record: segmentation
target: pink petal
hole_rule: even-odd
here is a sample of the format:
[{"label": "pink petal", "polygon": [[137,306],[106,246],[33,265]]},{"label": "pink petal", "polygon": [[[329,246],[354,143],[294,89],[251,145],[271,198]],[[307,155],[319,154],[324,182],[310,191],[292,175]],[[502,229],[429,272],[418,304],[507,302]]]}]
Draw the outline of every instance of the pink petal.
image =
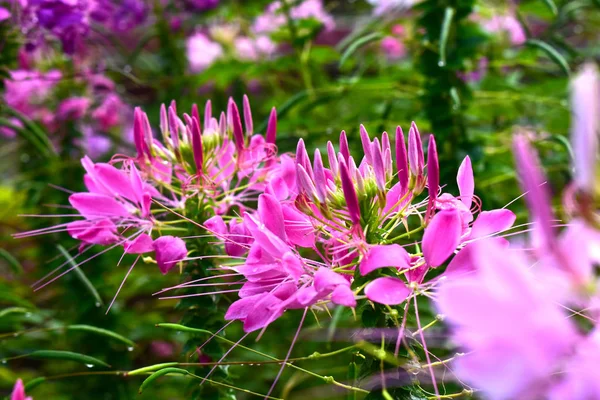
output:
[{"label": "pink petal", "polygon": [[246,214],[244,220],[246,228],[250,231],[256,243],[272,257],[279,259],[291,248],[282,240],[263,225],[258,225],[250,215]]},{"label": "pink petal", "polygon": [[404,282],[399,279],[390,277],[382,277],[376,279],[368,284],[365,288],[364,292],[368,299],[377,303],[389,305],[397,305],[402,303],[407,298],[411,291]]},{"label": "pink petal", "polygon": [[461,219],[458,210],[443,210],[435,215],[426,229],[423,238],[422,246],[424,258],[428,265],[435,267],[442,265],[446,260],[455,251],[461,240]]},{"label": "pink petal", "polygon": [[282,209],[285,222],[285,230],[289,241],[293,244],[302,247],[306,247],[310,248],[314,246],[315,242],[315,230],[310,219],[304,214],[298,211],[292,205],[283,205]]},{"label": "pink petal", "polygon": [[261,221],[267,229],[276,235],[281,239],[285,241],[287,240],[285,230],[284,219],[280,202],[273,196],[268,194],[263,194],[259,196],[258,203],[258,211]]},{"label": "pink petal", "polygon": [[214,216],[205,221],[204,225],[207,229],[209,231],[213,234],[218,236],[222,236],[228,233],[227,227],[221,216]]},{"label": "pink petal", "polygon": [[140,234],[138,237],[131,241],[126,242],[124,245],[124,249],[125,253],[132,254],[141,254],[154,251],[153,243],[153,239],[149,235],[145,234]]},{"label": "pink petal", "polygon": [[324,292],[328,293],[335,289],[338,286],[350,286],[350,282],[341,275],[333,271],[329,268],[325,267],[320,267],[317,271],[314,276],[314,285],[316,290],[320,293]]},{"label": "pink petal", "polygon": [[123,197],[133,202],[137,202],[138,196],[133,186],[130,178],[126,172],[118,169],[109,164],[99,163],[94,166],[99,182],[112,193]]},{"label": "pink petal", "polygon": [[469,239],[473,239],[480,238],[509,229],[514,223],[516,219],[516,215],[512,211],[505,209],[496,209],[498,210],[485,211],[481,212],[473,224]]},{"label": "pink petal", "polygon": [[270,180],[266,187],[265,193],[272,195],[279,200],[284,200],[288,198],[290,194],[290,191],[286,182],[281,176],[277,175]]},{"label": "pink petal", "polygon": [[162,236],[154,241],[153,246],[155,251],[155,255],[158,266],[162,273],[165,274],[176,265],[176,263],[182,260],[186,257],[187,253],[185,242],[180,238],[172,236]]},{"label": "pink petal", "polygon": [[304,307],[309,306],[315,303],[319,298],[319,294],[316,289],[312,286],[308,286],[299,289],[295,294],[295,300],[298,304],[290,303],[288,306],[295,308],[299,306]]},{"label": "pink petal", "polygon": [[410,257],[406,250],[397,244],[391,244],[389,245],[377,245],[370,247],[370,248],[367,254],[360,264],[360,272],[363,276],[377,269],[387,267],[395,267],[399,269],[407,269],[410,265]]},{"label": "pink petal", "polygon": [[23,383],[21,379],[18,379],[15,384],[11,395],[11,400],[24,400],[31,399],[24,396],[26,396],[24,387]]},{"label": "pink petal", "polygon": [[298,257],[291,252],[287,252],[283,257],[282,262],[283,270],[288,274],[296,281],[304,274],[304,270],[301,262]]},{"label": "pink petal", "polygon": [[349,307],[356,307],[356,300],[354,296],[354,293],[350,287],[341,285],[335,288],[331,295],[331,301],[335,304],[341,305]]},{"label": "pink petal", "polygon": [[230,305],[224,317],[224,319],[228,321],[235,320],[241,320],[245,319],[249,312],[253,309],[255,305],[262,296],[260,295],[255,295],[249,297],[243,298],[236,301]]},{"label": "pink petal", "polygon": [[130,214],[124,205],[116,200],[112,197],[106,195],[90,193],[75,193],[69,197],[69,201],[73,207],[85,217],[89,219],[94,219],[100,217],[129,217]]},{"label": "pink petal", "polygon": [[474,178],[471,161],[469,157],[470,156],[466,156],[460,166],[458,171],[457,178],[457,182],[459,189],[460,194],[460,198],[463,203],[469,210],[471,206],[474,193]]},{"label": "pink petal", "polygon": [[243,328],[245,332],[251,332],[262,328],[268,325],[282,315],[284,310],[281,306],[282,301],[270,293],[261,295],[261,298],[255,305],[245,318]]},{"label": "pink petal", "polygon": [[90,221],[86,220],[70,222],[67,226],[67,232],[74,238],[80,240],[85,243],[92,244],[96,244],[106,246],[118,242],[120,238],[116,235],[117,231],[116,225],[107,219],[96,221]]},{"label": "pink petal", "polygon": [[396,138],[395,146],[396,160],[396,167],[397,167],[399,183],[401,191],[405,191],[408,186],[409,178],[409,171],[408,162],[405,143],[404,136],[403,132],[400,126],[397,126],[395,138]]},{"label": "pink petal", "polygon": [[249,246],[253,241],[249,231],[246,228],[243,222],[239,222],[235,219],[232,219],[229,224],[229,230],[230,232],[225,241],[225,250],[228,255],[233,256],[241,256],[248,252]]}]

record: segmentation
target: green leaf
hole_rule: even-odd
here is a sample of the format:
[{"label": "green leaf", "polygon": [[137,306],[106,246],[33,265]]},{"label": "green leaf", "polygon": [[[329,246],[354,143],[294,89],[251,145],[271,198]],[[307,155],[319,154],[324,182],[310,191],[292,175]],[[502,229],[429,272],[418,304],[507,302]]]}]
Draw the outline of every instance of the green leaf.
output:
[{"label": "green leaf", "polygon": [[179,364],[176,362],[171,362],[167,363],[162,363],[149,366],[130,371],[125,374],[131,376],[143,374],[148,372],[152,372],[163,368],[170,367],[174,366]]},{"label": "green leaf", "polygon": [[28,309],[20,307],[9,307],[11,308],[7,308],[0,311],[0,318],[10,314],[19,313],[24,314],[30,312]]},{"label": "green leaf", "polygon": [[342,55],[339,62],[338,66],[342,67],[348,58],[352,56],[358,49],[367,44],[380,39],[384,36],[379,32],[374,32],[361,37],[360,37],[349,45]]},{"label": "green leaf", "polygon": [[50,350],[38,350],[23,356],[38,359],[54,359],[78,362],[87,366],[97,366],[110,367],[110,365],[101,360],[97,359],[97,358],[82,354],[68,351]]},{"label": "green leaf", "polygon": [[33,143],[37,143],[39,150],[46,156],[51,157],[56,155],[56,151],[53,144],[44,130],[39,125],[17,110],[6,106],[5,110],[20,121],[26,129],[22,129],[22,134],[28,135],[28,139]]},{"label": "green leaf", "polygon": [[446,64],[446,50],[450,29],[455,12],[454,8],[450,7],[446,7],[444,15],[444,19],[442,24],[442,28],[440,33],[439,52],[439,60],[438,65],[443,68]]},{"label": "green leaf", "polygon": [[156,326],[172,330],[194,333],[200,333],[212,335],[213,333],[207,330],[195,328],[188,327],[183,325],[171,323],[160,323],[156,325]]},{"label": "green leaf", "polygon": [[68,261],[70,265],[74,268],[75,273],[95,299],[97,307],[104,304],[99,294],[91,282],[84,273],[75,262],[67,250],[61,245],[57,245],[58,249]]},{"label": "green leaf", "polygon": [[168,367],[170,368],[165,368],[155,372],[143,381],[139,389],[139,393],[142,393],[144,389],[154,381],[159,378],[167,374],[175,374],[188,375],[189,373],[186,369],[176,368]]},{"label": "green leaf", "polygon": [[89,332],[108,337],[116,340],[126,344],[132,347],[136,344],[131,340],[121,335],[109,330],[88,325],[84,325],[78,324],[80,325],[70,325],[65,327],[65,329],[73,331],[82,331]]},{"label": "green leaf", "polygon": [[558,15],[558,9],[556,5],[553,0],[543,0],[543,1],[552,13],[554,16]]},{"label": "green leaf", "polygon": [[36,387],[40,384],[46,381],[46,378],[44,377],[37,377],[39,378],[32,379],[32,380],[27,382],[24,386],[24,388],[26,392],[27,393]]},{"label": "green leaf", "polygon": [[547,43],[540,40],[534,39],[530,39],[525,43],[531,46],[539,49],[545,52],[553,61],[557,63],[566,75],[570,75],[570,68],[568,63],[566,59],[553,47]]},{"label": "green leaf", "polygon": [[3,258],[9,265],[13,271],[13,272],[17,274],[21,274],[23,273],[23,269],[19,261],[6,250],[2,248],[0,248],[0,258]]}]

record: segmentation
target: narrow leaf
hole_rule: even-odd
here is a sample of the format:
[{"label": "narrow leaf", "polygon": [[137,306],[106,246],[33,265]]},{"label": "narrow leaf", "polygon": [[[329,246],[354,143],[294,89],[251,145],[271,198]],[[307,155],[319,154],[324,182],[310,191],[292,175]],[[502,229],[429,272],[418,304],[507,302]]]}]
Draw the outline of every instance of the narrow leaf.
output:
[{"label": "narrow leaf", "polygon": [[38,359],[54,359],[78,362],[87,366],[97,366],[110,367],[110,365],[101,360],[97,359],[97,358],[78,353],[68,351],[48,350],[38,350],[23,356]]},{"label": "narrow leaf", "polygon": [[553,47],[547,43],[540,40],[534,39],[530,39],[525,43],[531,46],[539,49],[545,52],[553,61],[557,63],[566,75],[570,75],[570,68],[568,63],[566,59]]},{"label": "narrow leaf", "polygon": [[4,309],[0,311],[0,318],[5,317],[5,316],[10,314],[19,313],[24,314],[30,312],[28,309],[20,307],[10,307]]},{"label": "narrow leaf", "polygon": [[552,13],[554,16],[558,15],[558,9],[556,5],[553,0],[542,0]]},{"label": "narrow leaf", "polygon": [[156,325],[156,326],[172,330],[194,333],[203,333],[212,335],[212,332],[203,329],[193,328],[178,324],[170,323],[160,323]]},{"label": "narrow leaf", "polygon": [[119,334],[112,331],[97,327],[88,325],[70,325],[65,327],[65,329],[73,331],[82,331],[89,332],[108,337],[116,340],[126,344],[132,347],[136,344],[131,340]]},{"label": "narrow leaf", "polygon": [[168,367],[170,368],[165,368],[155,372],[143,381],[139,389],[139,393],[142,393],[144,389],[157,379],[165,375],[170,374],[175,374],[188,375],[189,373],[186,369],[176,368]]},{"label": "narrow leaf", "polygon": [[440,35],[439,50],[439,60],[438,65],[443,68],[446,64],[446,55],[447,43],[452,22],[455,12],[454,8],[450,7],[446,7],[444,15],[444,18]]},{"label": "narrow leaf", "polygon": [[174,366],[179,364],[176,362],[171,362],[167,363],[162,363],[149,366],[130,371],[125,374],[127,375],[131,375],[131,376],[143,374],[148,372],[152,372],[163,368],[170,367]]},{"label": "narrow leaf", "polygon": [[361,37],[356,40],[349,45],[342,55],[339,62],[338,66],[342,67],[349,57],[350,57],[360,48],[371,42],[381,39],[384,36],[379,32],[375,32]]},{"label": "narrow leaf", "polygon": [[21,274],[23,273],[23,269],[19,261],[6,250],[2,248],[0,248],[0,258],[4,259],[8,264],[11,268],[15,274]]},{"label": "narrow leaf", "polygon": [[31,379],[33,380],[26,382],[28,383],[24,385],[24,388],[27,393],[36,387],[40,384],[46,381],[46,378],[44,377],[37,377],[39,378]]}]

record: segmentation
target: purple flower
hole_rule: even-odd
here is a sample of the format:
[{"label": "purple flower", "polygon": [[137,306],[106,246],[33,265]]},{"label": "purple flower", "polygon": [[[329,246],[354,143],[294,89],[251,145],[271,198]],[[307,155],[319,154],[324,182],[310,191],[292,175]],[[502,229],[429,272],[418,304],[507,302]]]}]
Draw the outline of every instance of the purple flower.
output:
[{"label": "purple flower", "polygon": [[187,6],[192,9],[198,11],[206,11],[214,8],[218,6],[219,2],[219,0],[185,0]]}]

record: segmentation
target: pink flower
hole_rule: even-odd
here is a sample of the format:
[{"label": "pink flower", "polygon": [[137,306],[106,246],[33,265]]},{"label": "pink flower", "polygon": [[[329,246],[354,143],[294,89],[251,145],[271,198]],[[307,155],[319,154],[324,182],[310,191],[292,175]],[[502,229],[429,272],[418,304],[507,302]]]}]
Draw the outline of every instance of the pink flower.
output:
[{"label": "pink flower", "polygon": [[381,48],[383,52],[389,60],[398,60],[406,56],[407,52],[406,48],[403,43],[399,39],[392,36],[385,36],[381,41]]},{"label": "pink flower", "polygon": [[86,113],[91,103],[91,100],[85,97],[72,97],[62,101],[58,108],[58,118],[65,120],[77,120],[82,118]]},{"label": "pink flower", "polygon": [[[325,30],[332,30],[335,26],[335,22],[333,18],[325,9],[322,0],[304,0],[291,8],[290,13],[291,18],[296,20],[309,19],[313,19],[319,22],[324,26]],[[253,32],[260,34],[270,33],[275,31],[282,26],[286,24],[286,18],[281,9],[281,2],[277,1],[268,5],[265,13],[257,17],[252,27]]]},{"label": "pink flower", "polygon": [[245,61],[254,61],[263,58],[269,58],[274,54],[277,48],[276,44],[267,36],[261,35],[255,38],[245,37],[244,36],[238,37],[234,40],[234,47],[238,58]]},{"label": "pink flower", "polygon": [[531,267],[531,263],[522,253],[515,250],[508,251],[495,241],[486,240],[471,244],[471,261],[478,269],[460,278],[442,282],[438,290],[436,304],[450,326],[454,328],[453,339],[467,353],[455,362],[454,368],[459,377],[480,390],[490,399],[545,398],[543,393],[561,367],[561,360],[569,354],[578,337],[572,323],[558,303],[555,290],[548,284],[548,279],[540,279]]},{"label": "pink flower", "polygon": [[551,400],[576,399],[589,399],[591,400],[600,399],[600,379],[598,379],[598,366],[600,362],[600,332],[597,327],[589,336],[578,344],[575,355],[567,362],[560,375],[561,381],[552,388],[548,397]]},{"label": "pink flower", "polygon": [[3,7],[0,7],[0,22],[4,21],[10,18],[11,16],[11,15],[10,11]]},{"label": "pink flower", "polygon": [[123,119],[123,110],[125,106],[120,97],[114,93],[110,93],[104,98],[102,102],[92,113],[92,118],[94,118],[98,124],[100,129],[105,132],[108,131],[112,128],[120,125]]},{"label": "pink flower", "polygon": [[223,54],[222,46],[208,38],[205,34],[198,32],[187,38],[186,43],[186,52],[190,68],[193,73],[201,72],[210,66],[220,58]]},{"label": "pink flower", "polygon": [[507,34],[510,41],[513,45],[522,45],[527,40],[525,32],[517,18],[512,15],[496,15],[484,23],[484,28],[489,32],[496,33],[501,32]]},{"label": "pink flower", "polygon": [[31,397],[26,397],[25,391],[23,383],[21,379],[18,379],[15,384],[11,395],[11,399],[9,400],[33,400],[33,398]]}]

